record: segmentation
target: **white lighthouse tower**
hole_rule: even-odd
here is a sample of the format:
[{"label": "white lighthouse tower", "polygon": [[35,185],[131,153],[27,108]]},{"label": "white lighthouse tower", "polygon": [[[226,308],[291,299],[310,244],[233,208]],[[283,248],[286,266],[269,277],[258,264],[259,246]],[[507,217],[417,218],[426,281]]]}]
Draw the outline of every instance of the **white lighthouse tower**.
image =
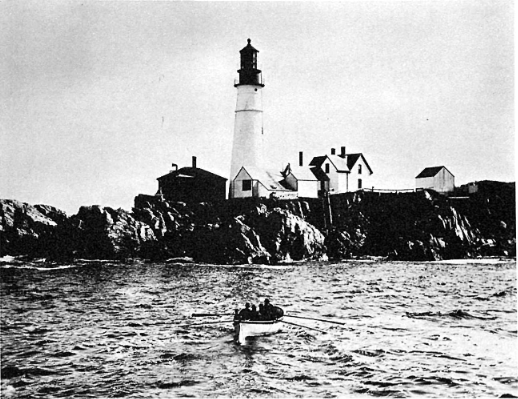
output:
[{"label": "white lighthouse tower", "polygon": [[262,167],[263,135],[263,122],[262,95],[261,91],[263,87],[261,71],[257,67],[257,56],[258,50],[251,46],[251,40],[248,38],[248,44],[240,52],[240,60],[239,79],[234,85],[237,89],[237,103],[236,107],[232,156],[230,177],[231,187],[231,194],[233,181],[240,169],[245,165],[249,166]]}]

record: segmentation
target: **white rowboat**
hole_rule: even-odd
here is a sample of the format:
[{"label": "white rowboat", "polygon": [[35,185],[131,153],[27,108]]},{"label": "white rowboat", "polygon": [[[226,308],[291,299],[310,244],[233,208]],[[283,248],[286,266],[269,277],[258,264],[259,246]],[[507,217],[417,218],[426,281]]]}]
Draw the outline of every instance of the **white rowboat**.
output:
[{"label": "white rowboat", "polygon": [[283,327],[282,317],[276,320],[262,321],[234,321],[235,337],[236,341],[240,344],[244,344],[246,337],[255,336],[259,336],[273,334],[281,331]]}]

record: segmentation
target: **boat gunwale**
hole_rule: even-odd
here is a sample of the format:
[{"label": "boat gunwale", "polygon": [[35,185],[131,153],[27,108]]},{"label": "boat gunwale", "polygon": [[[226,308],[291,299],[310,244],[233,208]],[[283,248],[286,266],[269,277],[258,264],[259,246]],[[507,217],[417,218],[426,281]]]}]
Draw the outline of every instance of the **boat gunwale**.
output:
[{"label": "boat gunwale", "polygon": [[282,316],[281,318],[273,320],[253,320],[255,321],[249,320],[243,321],[239,320],[235,320],[234,323],[235,324],[251,324],[264,325],[268,325],[277,323],[282,322]]}]

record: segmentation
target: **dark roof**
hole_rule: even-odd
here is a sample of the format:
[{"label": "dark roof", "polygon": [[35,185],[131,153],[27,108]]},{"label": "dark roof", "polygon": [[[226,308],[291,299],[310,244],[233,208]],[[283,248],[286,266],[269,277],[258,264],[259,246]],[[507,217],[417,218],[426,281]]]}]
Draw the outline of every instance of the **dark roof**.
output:
[{"label": "dark roof", "polygon": [[216,179],[227,180],[227,179],[200,168],[184,167],[157,178],[157,180],[160,180],[168,178],[193,178]]},{"label": "dark roof", "polygon": [[365,164],[372,174],[373,172],[367,161],[363,155],[362,153],[357,153],[355,154],[348,154],[346,155],[347,159],[347,167],[348,165],[349,169],[352,169],[360,157],[364,159],[363,160]]},{"label": "dark roof", "polygon": [[240,49],[240,53],[247,52],[259,52],[259,50],[255,49],[251,44],[251,39],[247,39],[248,43],[241,51]]},{"label": "dark roof", "polygon": [[312,166],[320,168],[327,157],[328,156],[317,156],[312,159],[309,165]]},{"label": "dark roof", "polygon": [[431,177],[435,176],[438,172],[444,168],[445,169],[453,176],[455,176],[444,166],[437,166],[435,167],[428,167],[423,170],[420,174],[415,177],[418,178],[424,178]]},{"label": "dark roof", "polygon": [[319,167],[314,167],[310,169],[312,172],[319,181],[329,181],[330,179],[328,175]]}]

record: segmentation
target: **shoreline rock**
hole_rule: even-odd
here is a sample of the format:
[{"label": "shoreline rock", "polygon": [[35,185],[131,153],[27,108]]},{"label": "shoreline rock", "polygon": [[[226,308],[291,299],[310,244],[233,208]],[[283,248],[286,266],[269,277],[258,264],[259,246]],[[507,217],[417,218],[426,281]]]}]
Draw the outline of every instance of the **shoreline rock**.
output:
[{"label": "shoreline rock", "polygon": [[32,205],[13,200],[0,200],[0,257],[8,255],[47,259],[53,261],[66,261],[80,258],[121,260],[135,258],[157,261],[178,258],[188,258],[195,262],[222,264],[280,264],[292,261],[334,260],[375,257],[392,260],[431,261],[489,256],[516,256],[516,224],[514,183],[479,182],[480,191],[468,197],[453,199],[429,191],[395,194],[360,192],[332,195],[326,207],[321,199],[276,200],[272,199],[244,199],[205,203],[166,202],[149,196],[137,196],[132,211],[99,206],[82,206],[76,214],[69,217],[58,209],[45,205]]}]

